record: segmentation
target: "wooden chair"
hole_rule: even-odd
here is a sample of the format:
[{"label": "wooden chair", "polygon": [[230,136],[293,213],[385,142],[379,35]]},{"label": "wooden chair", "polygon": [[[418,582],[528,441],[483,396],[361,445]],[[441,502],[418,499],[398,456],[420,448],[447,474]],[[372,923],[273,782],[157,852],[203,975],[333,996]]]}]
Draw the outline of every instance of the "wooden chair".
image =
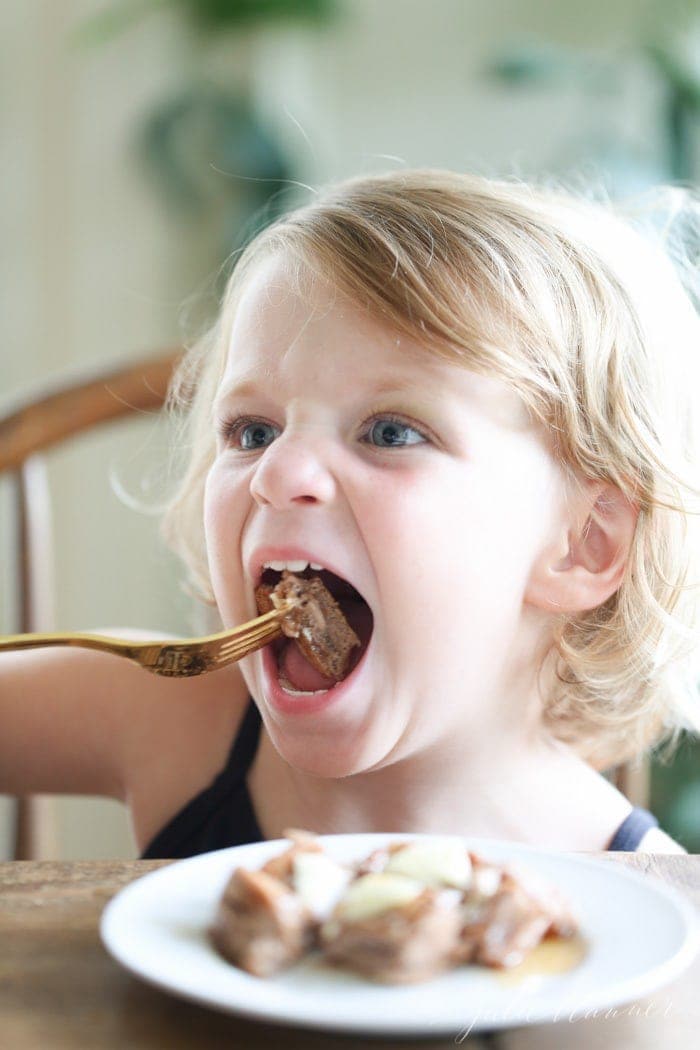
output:
[{"label": "wooden chair", "polygon": [[[53,630],[51,513],[44,453],[49,449],[109,421],[115,421],[143,411],[157,411],[163,405],[172,373],[182,351],[169,350],[156,356],[97,371],[74,373],[59,384],[37,391],[31,398],[0,416],[0,474],[10,474],[12,481],[13,503],[16,515],[16,624],[9,633]],[[16,799],[14,855],[17,860],[35,858],[39,812],[35,798]]]},{"label": "wooden chair", "polygon": [[[0,473],[12,475],[17,519],[17,624],[12,631],[25,632],[53,629],[52,570],[49,494],[43,454],[50,448],[104,423],[127,417],[137,412],[158,410],[163,404],[172,372],[182,352],[171,350],[156,357],[97,372],[74,375],[59,385],[40,391],[31,399],[0,417]],[[17,799],[14,857],[18,859],[32,859],[35,855],[38,809],[33,798]],[[634,804],[647,806],[649,798],[649,765],[645,763],[635,768],[630,764],[621,765],[611,773],[611,780]]]}]

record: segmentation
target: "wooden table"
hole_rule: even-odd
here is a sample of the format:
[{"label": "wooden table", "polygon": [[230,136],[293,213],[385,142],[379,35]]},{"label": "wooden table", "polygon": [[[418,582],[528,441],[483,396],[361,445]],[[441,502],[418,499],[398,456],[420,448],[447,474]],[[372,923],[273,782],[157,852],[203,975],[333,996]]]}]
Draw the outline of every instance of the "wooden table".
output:
[{"label": "wooden table", "polygon": [[[208,1010],[167,995],[128,975],[107,953],[99,940],[98,923],[104,905],[122,886],[167,862],[15,862],[0,864],[0,1047],[10,1050],[111,1050],[202,1048],[335,1048],[353,1050],[369,1044],[384,1048],[495,1047],[504,1050],[590,1050],[635,1050],[696,1047],[700,1038],[700,955],[685,975],[648,998],[605,1011],[592,1018],[565,1018],[555,1024],[530,1026],[437,1040],[372,1039],[267,1025]],[[606,853],[599,856],[655,875],[679,888],[700,908],[700,856]]]}]

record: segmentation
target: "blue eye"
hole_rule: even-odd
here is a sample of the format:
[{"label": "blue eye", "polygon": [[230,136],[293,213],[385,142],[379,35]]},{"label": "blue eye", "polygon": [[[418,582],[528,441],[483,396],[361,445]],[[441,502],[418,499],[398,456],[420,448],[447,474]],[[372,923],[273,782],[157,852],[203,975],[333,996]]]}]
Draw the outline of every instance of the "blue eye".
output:
[{"label": "blue eye", "polygon": [[414,427],[400,420],[389,417],[383,417],[372,422],[367,432],[365,440],[381,448],[403,447],[423,443],[427,440],[424,435]]},{"label": "blue eye", "polygon": [[255,422],[244,425],[239,431],[241,448],[246,450],[266,447],[277,435],[277,428],[268,423],[260,422]]},{"label": "blue eye", "polygon": [[[219,430],[222,440],[231,447],[240,451],[252,451],[264,449],[279,436],[280,428],[263,420],[242,418],[222,421]],[[367,443],[383,449],[404,447],[426,443],[426,436],[415,427],[397,418],[389,416],[382,416],[371,422],[362,440]]]},{"label": "blue eye", "polygon": [[266,448],[279,434],[279,428],[262,420],[247,420],[243,419],[229,421],[222,424],[221,433],[224,440],[240,450],[247,451]]}]

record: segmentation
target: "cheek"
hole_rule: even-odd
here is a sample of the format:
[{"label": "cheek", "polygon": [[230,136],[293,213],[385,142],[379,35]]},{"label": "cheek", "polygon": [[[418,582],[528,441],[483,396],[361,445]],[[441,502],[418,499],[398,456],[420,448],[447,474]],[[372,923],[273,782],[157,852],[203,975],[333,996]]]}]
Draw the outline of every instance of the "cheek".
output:
[{"label": "cheek", "polygon": [[242,497],[241,486],[216,463],[210,470],[205,487],[203,511],[205,538],[210,570],[215,593],[232,580],[240,577],[240,556],[241,536],[246,504]]},{"label": "cheek", "polygon": [[203,507],[205,536],[207,547],[210,557],[216,550],[221,540],[221,535],[226,519],[225,509],[227,502],[226,488],[222,484],[215,464],[209,472],[205,486]]},{"label": "cheek", "polygon": [[469,544],[469,529],[475,530],[467,515],[468,499],[463,479],[456,480],[449,472],[435,469],[429,474],[396,472],[384,477],[381,485],[367,495],[359,520],[365,523],[365,542],[373,563],[381,596],[388,606],[401,607],[413,614],[418,608],[426,615],[433,615],[433,608],[444,603],[446,590],[451,587]]},{"label": "cheek", "polygon": [[435,470],[429,475],[385,479],[383,485],[366,504],[364,518],[367,523],[366,542],[376,569],[379,586],[387,606],[401,607],[410,618],[418,617],[425,623],[463,622],[466,618],[501,617],[506,610],[519,608],[536,543],[537,501],[522,480],[517,479],[517,471],[499,471],[495,463],[492,468]]}]

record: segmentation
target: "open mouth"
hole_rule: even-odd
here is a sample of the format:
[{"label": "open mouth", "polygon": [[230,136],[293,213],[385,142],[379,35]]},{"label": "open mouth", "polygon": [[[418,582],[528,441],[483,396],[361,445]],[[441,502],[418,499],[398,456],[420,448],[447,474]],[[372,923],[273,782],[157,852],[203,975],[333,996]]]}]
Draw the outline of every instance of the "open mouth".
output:
[{"label": "open mouth", "polygon": [[[285,691],[295,694],[308,694],[328,691],[351,674],[366,652],[373,630],[373,617],[369,604],[351,583],[327,569],[312,569],[308,564],[303,571],[293,571],[293,578],[305,580],[319,579],[338,607],[334,610],[330,620],[339,620],[339,612],[359,640],[359,646],[353,638],[351,651],[342,672],[328,677],[308,647],[292,638],[282,637],[274,641],[271,646],[279,683]],[[263,572],[260,581],[260,585],[274,588],[282,578],[282,572],[267,567]],[[324,645],[329,645],[329,636],[324,637]],[[324,602],[329,605],[327,594]],[[347,628],[343,624],[343,629],[348,635]]]}]

